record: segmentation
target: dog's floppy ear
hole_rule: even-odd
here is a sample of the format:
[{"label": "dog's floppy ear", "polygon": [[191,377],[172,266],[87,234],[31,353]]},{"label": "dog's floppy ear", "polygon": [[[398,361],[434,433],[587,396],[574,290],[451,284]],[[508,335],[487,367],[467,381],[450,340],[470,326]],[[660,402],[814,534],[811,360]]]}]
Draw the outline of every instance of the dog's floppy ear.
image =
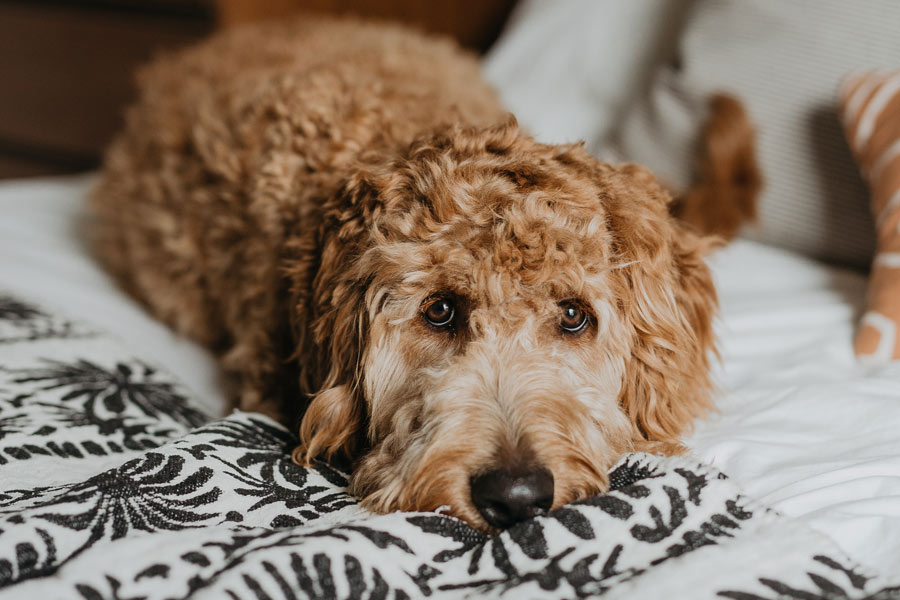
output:
[{"label": "dog's floppy ear", "polygon": [[300,432],[301,443],[293,452],[294,462],[301,465],[309,465],[313,459],[321,455],[330,460],[336,453],[348,459],[352,459],[356,450],[363,409],[350,385],[341,384],[317,393],[307,408],[301,421]]},{"label": "dog's floppy ear", "polygon": [[319,455],[329,459],[337,454],[351,462],[363,444],[367,414],[361,388],[360,356],[367,329],[365,304],[366,274],[359,267],[360,259],[371,244],[371,232],[368,226],[377,195],[369,174],[361,170],[349,178],[338,194],[324,204],[320,225],[313,235],[295,246],[288,271],[292,287],[294,330],[298,344],[296,355],[301,367],[300,389],[312,397],[302,417],[300,428],[300,444],[293,454],[294,462],[308,464]]},{"label": "dog's floppy ear", "polygon": [[622,310],[633,331],[631,352],[619,401],[646,444],[639,444],[639,449],[663,449],[670,452],[679,448],[679,437],[690,429],[693,419],[709,409],[711,386],[709,376],[710,354],[714,352],[713,319],[718,305],[712,277],[703,257],[718,241],[700,236],[668,214],[670,198],[646,169],[626,164],[608,175],[612,186],[617,188],[609,206],[611,227],[622,267],[616,271],[621,285]]}]

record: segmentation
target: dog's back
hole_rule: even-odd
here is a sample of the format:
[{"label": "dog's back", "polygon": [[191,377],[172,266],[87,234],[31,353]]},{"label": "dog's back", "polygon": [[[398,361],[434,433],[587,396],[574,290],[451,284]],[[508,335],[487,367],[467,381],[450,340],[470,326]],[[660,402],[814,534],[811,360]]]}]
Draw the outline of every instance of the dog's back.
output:
[{"label": "dog's back", "polygon": [[159,59],[140,74],[140,98],[127,114],[127,127],[109,150],[101,180],[93,196],[98,254],[123,285],[156,315],[182,332],[224,353],[225,368],[241,376],[241,407],[277,412],[262,402],[263,397],[278,398],[282,391],[271,389],[271,382],[295,380],[275,373],[290,353],[282,267],[286,239],[317,226],[317,204],[337,191],[347,170],[370,154],[381,155],[440,125],[454,123],[485,125],[502,118],[503,112],[491,89],[482,81],[476,59],[444,39],[427,37],[397,26],[305,17],[291,22],[259,25],[218,35],[199,46]]}]

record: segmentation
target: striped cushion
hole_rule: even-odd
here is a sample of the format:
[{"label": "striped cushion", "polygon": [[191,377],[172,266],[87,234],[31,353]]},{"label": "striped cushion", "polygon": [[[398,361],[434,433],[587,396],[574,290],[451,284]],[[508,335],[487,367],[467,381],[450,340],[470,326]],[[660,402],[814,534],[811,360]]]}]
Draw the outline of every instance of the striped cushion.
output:
[{"label": "striped cushion", "polygon": [[874,71],[849,76],[839,90],[841,113],[847,139],[871,188],[871,203],[877,230],[877,252],[874,260],[868,293],[868,306],[856,337],[855,348],[858,355],[872,358],[880,362],[900,358],[900,72]]}]

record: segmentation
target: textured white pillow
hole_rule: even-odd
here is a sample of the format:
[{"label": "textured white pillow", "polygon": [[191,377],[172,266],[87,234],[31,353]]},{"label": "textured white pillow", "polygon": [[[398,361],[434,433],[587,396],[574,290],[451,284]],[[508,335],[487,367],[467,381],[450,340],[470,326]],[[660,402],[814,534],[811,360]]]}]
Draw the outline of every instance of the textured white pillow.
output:
[{"label": "textured white pillow", "polygon": [[895,0],[698,0],[689,15],[679,47],[678,60],[659,68],[650,91],[625,118],[616,137],[618,158],[644,163],[677,188],[685,188],[690,182],[696,138],[710,93],[723,89],[743,101],[757,129],[758,151],[765,185],[759,205],[760,223],[745,233],[752,239],[798,251],[812,257],[860,268],[868,267],[874,248],[873,226],[864,185],[843,136],[835,105],[834,90],[844,74],[855,69],[897,65],[900,61],[900,3]]},{"label": "textured white pillow", "polygon": [[595,150],[601,147],[611,126],[642,84],[646,84],[654,65],[674,49],[680,18],[686,12],[687,0],[523,0],[516,8],[505,30],[485,59],[484,67],[486,75],[499,91],[504,102],[524,127],[542,141],[554,143],[571,142],[585,139],[592,143]]}]

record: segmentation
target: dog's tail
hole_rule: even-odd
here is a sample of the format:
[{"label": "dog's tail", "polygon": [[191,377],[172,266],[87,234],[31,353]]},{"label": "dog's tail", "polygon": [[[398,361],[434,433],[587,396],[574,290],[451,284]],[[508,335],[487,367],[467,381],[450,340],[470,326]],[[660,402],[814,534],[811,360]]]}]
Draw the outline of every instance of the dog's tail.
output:
[{"label": "dog's tail", "polygon": [[763,180],[756,158],[755,132],[749,117],[742,103],[733,97],[719,92],[711,98],[709,113],[700,133],[697,149],[697,162],[693,185],[685,194],[675,200],[672,211],[674,215],[704,234],[716,235],[726,240],[733,238],[744,223],[755,220],[757,209],[757,197],[762,187]]}]

